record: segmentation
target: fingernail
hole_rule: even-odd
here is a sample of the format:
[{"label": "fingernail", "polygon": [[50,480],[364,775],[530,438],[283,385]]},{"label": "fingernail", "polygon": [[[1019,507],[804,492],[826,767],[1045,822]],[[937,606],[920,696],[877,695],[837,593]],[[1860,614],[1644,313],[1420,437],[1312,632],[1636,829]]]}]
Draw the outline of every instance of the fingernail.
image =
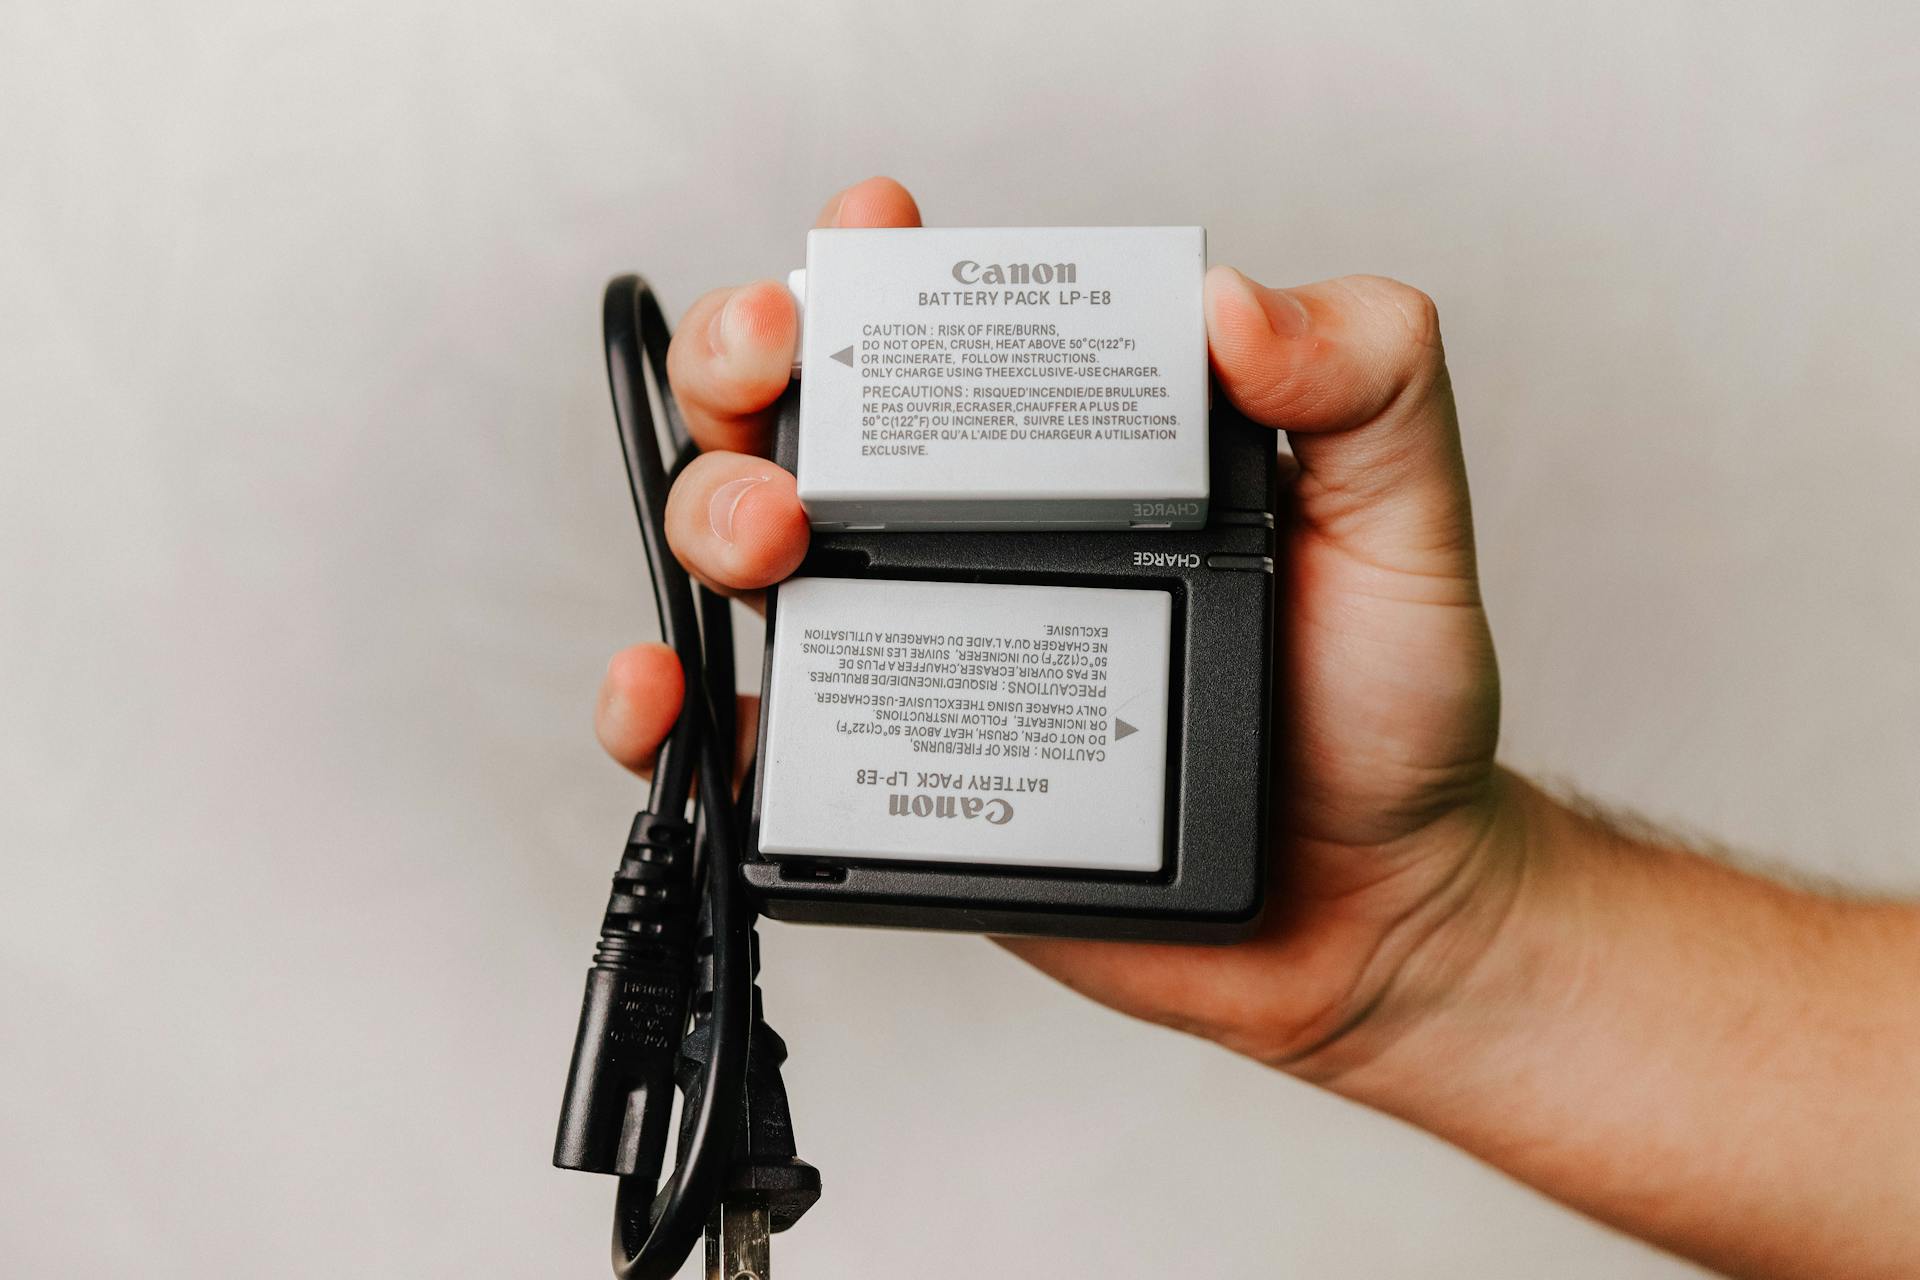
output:
[{"label": "fingernail", "polygon": [[1274,334],[1284,338],[1296,338],[1305,334],[1310,325],[1310,315],[1303,303],[1288,290],[1269,288],[1254,282],[1236,269],[1230,268],[1228,278],[1234,288],[1261,310]]},{"label": "fingernail", "polygon": [[719,487],[710,498],[709,509],[710,526],[715,536],[728,545],[734,543],[735,519],[738,507],[752,489],[768,480],[767,476],[749,476],[730,481]]},{"label": "fingernail", "polygon": [[719,310],[715,312],[708,326],[707,337],[711,349],[716,356],[726,356],[733,347],[739,336],[736,331],[739,323],[740,301],[743,291],[735,290]]}]

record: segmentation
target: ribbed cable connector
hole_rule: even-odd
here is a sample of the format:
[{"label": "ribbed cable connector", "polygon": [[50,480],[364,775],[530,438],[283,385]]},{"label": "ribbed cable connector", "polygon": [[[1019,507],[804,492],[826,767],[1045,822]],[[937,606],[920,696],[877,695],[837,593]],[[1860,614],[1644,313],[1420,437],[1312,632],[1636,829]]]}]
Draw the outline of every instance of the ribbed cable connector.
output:
[{"label": "ribbed cable connector", "polygon": [[593,966],[589,971],[554,1151],[556,1167],[657,1179],[664,1154],[674,1091],[674,1070],[687,1013],[696,907],[692,891],[692,828],[682,819],[643,812],[636,816],[610,894]]}]

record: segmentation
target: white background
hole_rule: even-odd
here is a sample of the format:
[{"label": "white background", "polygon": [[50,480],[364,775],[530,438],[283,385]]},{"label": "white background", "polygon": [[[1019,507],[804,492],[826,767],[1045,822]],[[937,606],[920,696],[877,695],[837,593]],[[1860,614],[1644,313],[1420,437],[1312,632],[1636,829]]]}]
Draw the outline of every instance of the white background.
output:
[{"label": "white background", "polygon": [[[785,272],[817,207],[840,183],[893,172],[946,223],[1205,223],[1214,258],[1280,282],[1363,269],[1406,277],[1439,299],[1468,437],[1487,589],[1506,677],[1506,758],[1796,867],[1860,884],[1915,887],[1920,819],[1920,434],[1915,431],[1920,30],[1911,5],[1044,5],[527,5],[14,3],[0,7],[0,1253],[9,1276],[599,1276],[611,1188],[546,1166],[581,978],[636,786],[597,754],[587,716],[606,655],[653,625],[602,386],[597,292],[611,272],[643,268],[678,310],[711,284]],[[1691,1272],[1561,1211],[1418,1135],[1207,1047],[1085,1005],[977,939],[768,927],[768,1001],[788,1040],[802,1152],[825,1171],[828,1198],[776,1251],[782,1277],[1673,1277]]]}]

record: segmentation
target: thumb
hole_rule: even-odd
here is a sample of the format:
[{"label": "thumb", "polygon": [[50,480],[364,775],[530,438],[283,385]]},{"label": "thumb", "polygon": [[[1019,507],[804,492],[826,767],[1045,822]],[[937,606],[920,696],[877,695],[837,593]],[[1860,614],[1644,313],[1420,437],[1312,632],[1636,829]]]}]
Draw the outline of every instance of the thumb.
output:
[{"label": "thumb", "polygon": [[1221,389],[1250,419],[1286,430],[1301,473],[1295,488],[1296,517],[1306,528],[1377,570],[1472,582],[1474,569],[1470,506],[1457,421],[1433,300],[1414,288],[1380,277],[1354,276],[1292,289],[1268,288],[1227,267],[1215,267],[1206,278],[1206,309],[1212,362]]}]

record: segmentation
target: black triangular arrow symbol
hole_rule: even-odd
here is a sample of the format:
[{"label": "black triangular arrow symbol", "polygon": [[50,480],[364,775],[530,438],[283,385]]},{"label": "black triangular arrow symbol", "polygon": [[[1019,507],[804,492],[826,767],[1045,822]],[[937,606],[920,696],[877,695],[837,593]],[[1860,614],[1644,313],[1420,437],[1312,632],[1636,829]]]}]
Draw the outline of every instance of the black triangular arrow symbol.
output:
[{"label": "black triangular arrow symbol", "polygon": [[1117,741],[1138,732],[1136,727],[1116,717],[1114,724],[1114,740]]},{"label": "black triangular arrow symbol", "polygon": [[830,358],[840,362],[849,367],[854,367],[854,347],[850,345],[843,350],[833,353]]}]

